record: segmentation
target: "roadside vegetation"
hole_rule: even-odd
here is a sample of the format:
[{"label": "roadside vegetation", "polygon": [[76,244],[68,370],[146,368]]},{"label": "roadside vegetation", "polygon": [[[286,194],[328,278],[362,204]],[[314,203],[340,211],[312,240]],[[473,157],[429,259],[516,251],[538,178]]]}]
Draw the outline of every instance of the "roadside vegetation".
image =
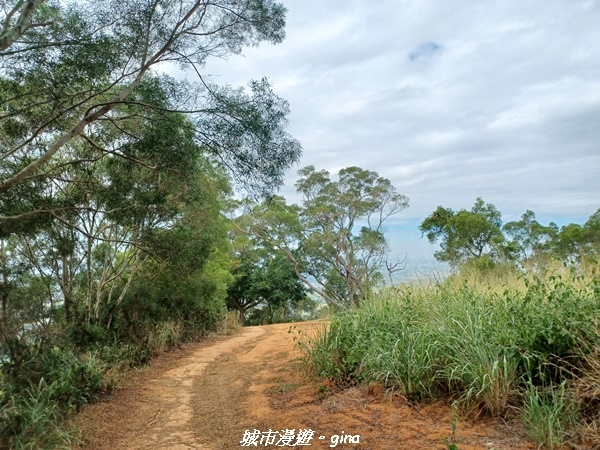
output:
[{"label": "roadside vegetation", "polygon": [[[303,344],[316,372],[344,384],[375,380],[407,397],[424,401],[441,396],[453,400],[467,415],[521,413],[537,441],[551,447],[600,432],[598,422],[600,360],[598,354],[600,209],[584,224],[540,225],[532,211],[504,225],[495,206],[478,199],[469,211],[440,207],[421,223],[421,232],[441,247],[435,256],[455,268],[455,276],[431,286],[407,285],[389,291],[381,288],[402,266],[402,259],[389,255],[385,227],[389,218],[409,207],[409,199],[378,173],[357,167],[342,168],[333,179],[328,171],[309,166],[300,169],[296,189],[302,201],[291,205],[275,193],[301,154],[301,144],[286,132],[289,104],[274,93],[267,79],[250,81],[245,89],[217,85],[202,72],[207,60],[241,53],[244,47],[281,42],[285,34],[285,5],[274,0],[135,0],[78,1],[9,0],[0,2],[0,448],[69,448],[76,441],[63,420],[114,387],[122,371],[148,363],[154,355],[217,330],[230,333],[238,324],[260,324],[312,319],[321,308],[337,312],[321,337]],[[165,72],[175,66],[197,76],[179,80]],[[232,200],[234,187],[247,198],[241,202]],[[569,270],[547,270],[557,262]]]},{"label": "roadside vegetation", "polygon": [[448,400],[468,417],[491,416],[520,416],[531,438],[544,448],[557,448],[582,442],[600,445],[600,392],[599,388],[600,305],[600,209],[582,225],[573,223],[560,227],[554,223],[542,225],[531,210],[524,213],[520,220],[503,223],[501,212],[493,205],[478,198],[472,208],[457,211],[440,206],[420,224],[420,229],[430,242],[440,244],[435,258],[452,266],[452,273],[446,280],[404,284],[396,287],[370,286],[356,302],[342,304],[318,336],[300,336],[299,343],[314,374],[344,384],[378,382],[391,391],[413,401]]},{"label": "roadside vegetation", "polygon": [[534,274],[513,275],[484,273],[484,281],[471,270],[464,275],[456,274],[444,282],[427,285],[410,284],[382,291],[356,309],[339,311],[317,336],[302,336],[300,344],[314,373],[342,384],[376,382],[410,400],[425,401],[444,398],[458,407],[461,413],[471,418],[483,415],[509,417],[520,416],[528,431],[530,438],[545,448],[556,448],[583,441],[598,443],[600,421],[600,363],[598,350],[600,346],[600,278],[594,267],[588,270],[566,269]]},{"label": "roadside vegetation", "polygon": [[[300,159],[301,145],[286,133],[288,103],[273,92],[267,79],[250,81],[245,88],[220,87],[202,72],[207,60],[240,53],[243,48],[265,42],[276,44],[283,40],[286,11],[282,4],[272,0],[198,2],[189,0],[73,2],[8,0],[0,3],[0,448],[70,448],[76,439],[63,422],[87,403],[111,390],[124,370],[147,364],[153,356],[218,329],[229,333],[234,327],[227,312],[228,289],[236,279],[228,220],[224,214],[234,186],[257,197],[268,195],[281,185],[286,170]],[[174,66],[199,76],[176,80],[167,72]]]}]

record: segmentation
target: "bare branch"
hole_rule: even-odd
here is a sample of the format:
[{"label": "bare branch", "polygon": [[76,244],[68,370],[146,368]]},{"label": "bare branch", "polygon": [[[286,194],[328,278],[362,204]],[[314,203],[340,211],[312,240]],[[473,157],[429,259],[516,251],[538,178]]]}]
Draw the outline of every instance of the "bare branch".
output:
[{"label": "bare branch", "polygon": [[392,278],[393,273],[404,270],[406,267],[407,259],[407,253],[403,259],[396,257],[394,262],[390,262],[386,257],[385,266],[388,274],[391,286],[394,287],[393,276]]}]

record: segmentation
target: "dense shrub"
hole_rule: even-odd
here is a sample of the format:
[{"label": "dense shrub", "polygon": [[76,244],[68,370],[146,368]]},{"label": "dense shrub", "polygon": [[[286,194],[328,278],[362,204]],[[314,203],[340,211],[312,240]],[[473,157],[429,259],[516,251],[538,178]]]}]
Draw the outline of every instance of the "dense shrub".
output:
[{"label": "dense shrub", "polygon": [[77,411],[80,407],[111,387],[104,378],[105,365],[97,356],[97,352],[78,353],[70,349],[53,346],[50,342],[28,343],[13,339],[8,347],[9,352],[2,368],[0,408],[0,442],[3,447],[28,448],[52,448],[67,445],[70,439],[68,434],[61,429],[59,424],[65,416]]},{"label": "dense shrub", "polygon": [[[315,373],[342,383],[377,381],[409,398],[419,399],[449,397],[456,400],[466,414],[504,415],[514,406],[523,408],[525,420],[533,427],[542,420],[562,429],[547,442],[564,442],[568,426],[579,412],[564,406],[570,386],[600,342],[598,327],[600,319],[600,278],[570,274],[561,276],[533,277],[522,280],[522,289],[505,285],[502,289],[481,288],[471,283],[459,283],[454,279],[447,283],[428,287],[408,286],[383,292],[376,298],[355,310],[342,311],[333,316],[329,325],[318,335],[301,338],[301,345]],[[550,413],[562,416],[554,419],[548,418]]]},{"label": "dense shrub", "polygon": [[[74,437],[63,426],[64,419],[76,412],[84,405],[114,387],[114,381],[124,370],[146,364],[155,356],[207,332],[204,321],[199,323],[193,320],[173,320],[168,318],[162,321],[141,321],[137,323],[136,334],[129,334],[124,330],[109,332],[97,325],[82,327],[65,334],[62,341],[19,339],[14,339],[6,343],[7,353],[2,364],[0,376],[0,448],[30,448],[41,449],[72,448]],[[212,320],[217,321],[217,310]],[[77,347],[71,342],[79,342]]]}]

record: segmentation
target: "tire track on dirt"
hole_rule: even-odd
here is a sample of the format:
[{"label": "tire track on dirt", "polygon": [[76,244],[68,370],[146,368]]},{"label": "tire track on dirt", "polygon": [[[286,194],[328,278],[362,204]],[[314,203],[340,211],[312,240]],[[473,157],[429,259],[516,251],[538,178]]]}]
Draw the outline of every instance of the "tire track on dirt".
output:
[{"label": "tire track on dirt", "polygon": [[266,331],[260,327],[244,328],[239,335],[208,343],[201,344],[198,348],[185,350],[183,355],[174,353],[164,355],[166,368],[154,370],[141,374],[135,385],[116,392],[110,402],[90,405],[76,419],[75,424],[82,427],[87,449],[166,449],[183,450],[187,449],[214,450],[198,441],[193,428],[190,424],[194,413],[192,402],[194,381],[204,374],[208,365],[223,355],[249,343],[256,346],[256,342]]},{"label": "tire track on dirt", "polygon": [[[281,433],[285,431],[315,430],[315,437],[309,448],[313,450],[331,448],[333,437],[343,434],[360,435],[360,445],[346,444],[336,446],[348,450],[395,450],[399,448],[432,449],[447,450],[444,440],[450,435],[453,418],[451,408],[444,402],[423,405],[411,404],[399,395],[388,395],[381,385],[338,387],[324,380],[309,380],[295,361],[299,354],[290,332],[290,324],[245,328],[237,337],[217,338],[182,351],[171,352],[158,358],[151,369],[134,377],[136,383],[116,392],[110,402],[88,406],[80,417],[88,449],[166,449],[231,450],[241,448],[240,442],[246,430]],[[497,418],[468,423],[459,418],[456,441],[460,450],[493,449],[533,449],[533,445],[523,440],[518,425],[504,423]],[[322,326],[318,323],[303,323],[292,325],[304,333]],[[280,448],[269,444],[266,448]]]}]

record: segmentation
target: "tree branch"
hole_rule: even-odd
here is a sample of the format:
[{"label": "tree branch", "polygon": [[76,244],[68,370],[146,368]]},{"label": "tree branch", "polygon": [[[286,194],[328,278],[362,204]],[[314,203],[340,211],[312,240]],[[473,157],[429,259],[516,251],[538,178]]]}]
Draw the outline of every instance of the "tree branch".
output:
[{"label": "tree branch", "polygon": [[[0,34],[0,52],[1,52],[9,47],[27,31],[27,29],[31,27],[31,18],[36,8],[45,0],[27,0],[26,4],[23,6],[23,1],[19,0],[4,20],[2,32]],[[15,24],[11,28],[10,23],[11,19],[22,5],[21,13]],[[35,26],[39,26],[42,24],[38,24]]]}]

